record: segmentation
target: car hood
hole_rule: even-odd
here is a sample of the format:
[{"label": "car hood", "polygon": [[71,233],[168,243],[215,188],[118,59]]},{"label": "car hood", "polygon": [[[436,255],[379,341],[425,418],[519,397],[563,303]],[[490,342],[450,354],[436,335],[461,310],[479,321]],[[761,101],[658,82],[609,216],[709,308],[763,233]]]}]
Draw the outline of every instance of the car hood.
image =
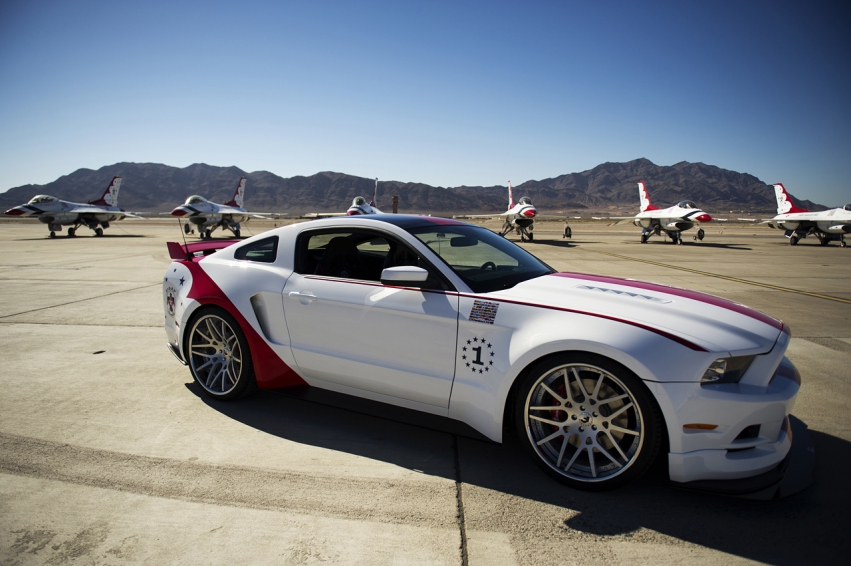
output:
[{"label": "car hood", "polygon": [[490,294],[495,298],[519,302],[527,305],[588,314],[652,329],[673,338],[689,341],[709,351],[728,352],[732,355],[758,354],[770,351],[785,327],[781,321],[745,306],[716,296],[659,284],[620,278],[566,272],[543,276],[519,284],[512,288]]}]

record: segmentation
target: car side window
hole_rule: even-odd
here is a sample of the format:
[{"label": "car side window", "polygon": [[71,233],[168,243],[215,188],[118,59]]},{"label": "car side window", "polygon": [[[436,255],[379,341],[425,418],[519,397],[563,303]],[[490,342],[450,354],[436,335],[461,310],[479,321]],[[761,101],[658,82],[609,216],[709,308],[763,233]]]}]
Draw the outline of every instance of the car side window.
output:
[{"label": "car side window", "polygon": [[378,232],[363,230],[330,229],[304,232],[298,237],[296,253],[295,272],[302,274],[309,274],[379,282],[383,270],[389,267],[406,266],[417,266],[425,268],[435,280],[434,288],[449,289],[449,285],[440,273],[425,261],[405,243],[391,236]]},{"label": "car side window", "polygon": [[277,254],[278,236],[266,238],[244,245],[237,249],[234,255],[234,259],[241,260],[268,263],[272,263],[276,260]]}]

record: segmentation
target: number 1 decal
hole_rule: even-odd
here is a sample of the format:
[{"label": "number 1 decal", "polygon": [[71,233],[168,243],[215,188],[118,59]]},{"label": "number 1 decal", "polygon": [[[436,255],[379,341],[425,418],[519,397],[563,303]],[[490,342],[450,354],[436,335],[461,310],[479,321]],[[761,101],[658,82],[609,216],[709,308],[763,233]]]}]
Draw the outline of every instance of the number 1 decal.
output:
[{"label": "number 1 decal", "polygon": [[481,359],[482,346],[478,347],[473,347],[472,350],[477,353],[476,354],[476,359],[471,363],[478,365],[484,365],[484,364]]},{"label": "number 1 decal", "polygon": [[492,348],[492,344],[484,338],[474,337],[466,341],[466,345],[462,345],[460,354],[461,362],[474,373],[480,373],[489,372],[494,363],[493,359],[495,354]]}]

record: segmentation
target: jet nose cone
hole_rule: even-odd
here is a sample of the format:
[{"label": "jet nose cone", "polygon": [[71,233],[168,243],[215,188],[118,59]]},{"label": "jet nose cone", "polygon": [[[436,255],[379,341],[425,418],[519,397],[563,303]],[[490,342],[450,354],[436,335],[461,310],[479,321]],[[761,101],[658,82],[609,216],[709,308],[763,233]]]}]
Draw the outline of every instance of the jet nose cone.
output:
[{"label": "jet nose cone", "polygon": [[536,209],[530,209],[527,209],[522,212],[522,215],[528,218],[534,218],[537,214],[537,213]]},{"label": "jet nose cone", "polygon": [[703,223],[712,221],[712,217],[709,215],[705,213],[698,215],[696,218],[697,221]]},{"label": "jet nose cone", "polygon": [[25,213],[20,207],[16,207],[6,211],[5,214],[11,216],[21,216],[25,214]]},{"label": "jet nose cone", "polygon": [[188,211],[181,207],[176,207],[178,208],[173,209],[170,214],[176,217],[180,217],[184,216],[189,213],[188,212]]}]

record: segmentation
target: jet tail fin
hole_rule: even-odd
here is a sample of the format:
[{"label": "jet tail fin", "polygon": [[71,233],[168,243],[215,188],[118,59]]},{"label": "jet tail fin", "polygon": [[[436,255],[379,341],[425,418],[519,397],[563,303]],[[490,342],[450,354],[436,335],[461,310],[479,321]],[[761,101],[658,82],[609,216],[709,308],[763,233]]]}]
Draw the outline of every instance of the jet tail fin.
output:
[{"label": "jet tail fin", "polygon": [[645,183],[643,181],[639,181],[638,184],[640,199],[640,212],[655,210],[659,210],[659,208],[651,203],[646,187]]},{"label": "jet tail fin", "polygon": [[122,177],[118,176],[114,176],[104,193],[98,200],[89,201],[88,204],[91,204],[105,206],[117,206],[118,195]]},{"label": "jet tail fin", "polygon": [[777,203],[777,214],[808,212],[810,211],[807,209],[801,208],[795,205],[792,197],[781,183],[773,184],[775,190],[775,194]]},{"label": "jet tail fin", "polygon": [[507,210],[509,210],[514,207],[515,204],[513,198],[513,191],[510,179],[508,182],[509,202]]},{"label": "jet tail fin", "polygon": [[233,206],[241,208],[243,207],[244,193],[246,182],[246,177],[242,176],[239,181],[237,187],[231,200],[223,204],[227,206]]},{"label": "jet tail fin", "polygon": [[371,207],[376,207],[377,196],[378,178],[375,178],[375,183],[374,187],[373,198],[371,202],[369,203]]}]

